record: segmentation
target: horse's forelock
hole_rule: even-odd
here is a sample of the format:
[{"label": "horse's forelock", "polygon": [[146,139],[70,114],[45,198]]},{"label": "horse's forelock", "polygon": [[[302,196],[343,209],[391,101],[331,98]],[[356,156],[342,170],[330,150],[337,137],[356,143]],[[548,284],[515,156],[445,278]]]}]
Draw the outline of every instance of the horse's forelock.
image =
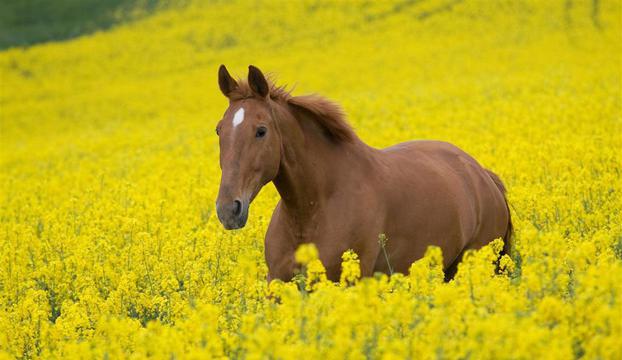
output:
[{"label": "horse's forelock", "polygon": [[[237,81],[238,85],[229,95],[230,100],[238,100],[252,98],[259,98],[251,88],[246,79],[237,78],[239,79]],[[291,97],[290,90],[288,90],[286,86],[277,86],[271,78],[270,75],[267,80],[270,89],[269,94],[270,98],[275,101],[280,100],[286,101]]]},{"label": "horse's forelock", "polygon": [[[353,141],[356,137],[355,133],[345,119],[345,114],[341,106],[317,94],[298,96],[292,96],[291,91],[285,86],[277,86],[270,77],[268,81],[270,89],[269,95],[271,100],[290,104],[311,114],[321,127],[325,129],[329,135],[333,140],[349,142]],[[229,95],[230,100],[239,100],[253,98],[259,98],[251,88],[246,80],[242,79],[238,79],[238,86]]]}]

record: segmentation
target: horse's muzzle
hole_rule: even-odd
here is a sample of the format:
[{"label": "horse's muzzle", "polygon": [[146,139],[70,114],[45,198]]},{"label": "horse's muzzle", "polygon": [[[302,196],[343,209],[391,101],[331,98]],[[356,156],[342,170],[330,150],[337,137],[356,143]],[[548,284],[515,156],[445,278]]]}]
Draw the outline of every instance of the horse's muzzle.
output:
[{"label": "horse's muzzle", "polygon": [[219,220],[227,230],[239,229],[244,227],[247,221],[248,217],[248,213],[249,205],[248,201],[244,201],[237,198],[236,200],[226,203],[217,202],[216,207],[217,213]]}]

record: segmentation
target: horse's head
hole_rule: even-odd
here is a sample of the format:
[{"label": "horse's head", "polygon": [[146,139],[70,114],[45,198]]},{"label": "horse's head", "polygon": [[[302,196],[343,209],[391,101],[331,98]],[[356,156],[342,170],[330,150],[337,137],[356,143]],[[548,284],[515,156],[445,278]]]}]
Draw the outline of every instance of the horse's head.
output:
[{"label": "horse's head", "polygon": [[222,174],[219,192],[216,206],[219,219],[226,229],[237,229],[245,226],[248,216],[249,205],[263,186],[275,178],[279,168],[281,152],[281,140],[270,103],[270,86],[259,69],[249,65],[248,89],[240,90],[240,85],[230,75],[223,64],[219,70],[219,85],[222,92],[229,100],[229,106],[215,129],[219,137],[220,153],[220,163]]}]

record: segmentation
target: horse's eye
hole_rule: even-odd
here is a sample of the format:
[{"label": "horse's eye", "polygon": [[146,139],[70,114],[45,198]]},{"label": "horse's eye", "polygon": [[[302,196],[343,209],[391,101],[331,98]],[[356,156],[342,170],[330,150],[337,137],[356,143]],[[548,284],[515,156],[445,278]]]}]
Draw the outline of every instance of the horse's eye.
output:
[{"label": "horse's eye", "polygon": [[256,137],[259,138],[264,137],[266,135],[267,131],[268,130],[264,127],[262,126],[258,128],[256,132]]}]

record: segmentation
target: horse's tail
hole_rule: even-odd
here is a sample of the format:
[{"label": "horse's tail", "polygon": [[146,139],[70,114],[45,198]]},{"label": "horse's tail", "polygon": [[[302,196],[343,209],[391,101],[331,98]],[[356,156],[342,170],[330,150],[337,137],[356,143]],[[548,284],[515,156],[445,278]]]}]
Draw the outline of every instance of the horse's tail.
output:
[{"label": "horse's tail", "polygon": [[485,169],[488,174],[502,194],[504,198],[508,214],[508,220],[507,229],[503,237],[504,243],[504,247],[500,255],[501,256],[505,254],[511,255],[511,251],[512,245],[511,240],[513,233],[513,227],[509,205],[506,194],[506,189],[503,183],[499,177],[493,172],[487,169]]}]

